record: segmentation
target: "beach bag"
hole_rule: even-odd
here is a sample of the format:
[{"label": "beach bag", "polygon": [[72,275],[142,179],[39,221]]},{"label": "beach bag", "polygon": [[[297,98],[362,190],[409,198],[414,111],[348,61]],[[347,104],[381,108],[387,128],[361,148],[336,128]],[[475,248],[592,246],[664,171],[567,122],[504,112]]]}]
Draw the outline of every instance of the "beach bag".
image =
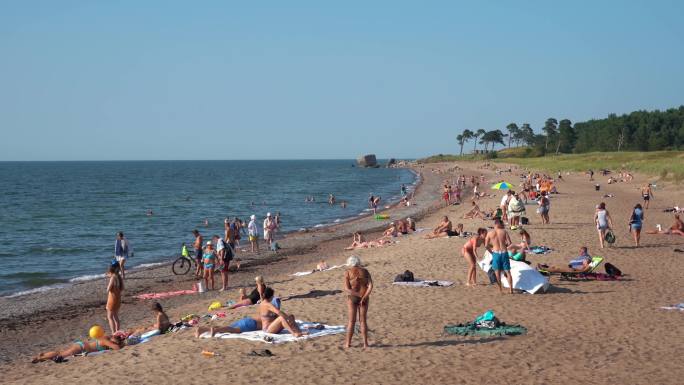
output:
[{"label": "beach bag", "polygon": [[607,275],[611,277],[618,277],[622,276],[622,272],[614,265],[610,263],[606,263],[604,266]]},{"label": "beach bag", "polygon": [[616,238],[612,231],[611,232],[610,230],[606,232],[605,237],[605,241],[609,244],[614,244],[616,240]]},{"label": "beach bag", "polygon": [[277,242],[273,242],[270,247],[270,250],[274,252],[276,252],[281,248],[278,244]]},{"label": "beach bag", "polygon": [[415,281],[414,274],[410,271],[406,270],[404,273],[400,274],[395,277],[394,282],[413,282]]},{"label": "beach bag", "polygon": [[529,219],[526,217],[521,217],[521,224],[524,225],[528,225],[529,223]]},{"label": "beach bag", "polygon": [[483,314],[479,316],[475,319],[475,326],[479,328],[483,328],[492,329],[497,327],[500,325],[500,321],[496,318],[494,312],[491,310],[489,310]]}]

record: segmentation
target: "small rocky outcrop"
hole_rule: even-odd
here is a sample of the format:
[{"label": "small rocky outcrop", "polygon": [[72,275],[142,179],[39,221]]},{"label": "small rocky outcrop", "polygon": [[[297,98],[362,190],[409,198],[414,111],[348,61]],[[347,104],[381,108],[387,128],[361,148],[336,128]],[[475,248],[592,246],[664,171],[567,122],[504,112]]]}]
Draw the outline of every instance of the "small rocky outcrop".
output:
[{"label": "small rocky outcrop", "polygon": [[369,155],[364,155],[357,158],[357,162],[358,166],[363,167],[369,167],[374,168],[378,167],[377,159],[376,158],[375,154],[367,154]]}]

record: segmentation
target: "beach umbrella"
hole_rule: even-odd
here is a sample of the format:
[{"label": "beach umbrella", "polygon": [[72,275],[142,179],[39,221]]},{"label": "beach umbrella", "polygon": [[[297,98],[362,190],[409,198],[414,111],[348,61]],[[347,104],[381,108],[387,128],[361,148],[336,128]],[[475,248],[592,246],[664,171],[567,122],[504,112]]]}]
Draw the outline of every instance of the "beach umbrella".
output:
[{"label": "beach umbrella", "polygon": [[514,186],[513,185],[507,182],[503,181],[504,182],[500,182],[492,186],[491,188],[495,190],[505,190],[510,189]]}]

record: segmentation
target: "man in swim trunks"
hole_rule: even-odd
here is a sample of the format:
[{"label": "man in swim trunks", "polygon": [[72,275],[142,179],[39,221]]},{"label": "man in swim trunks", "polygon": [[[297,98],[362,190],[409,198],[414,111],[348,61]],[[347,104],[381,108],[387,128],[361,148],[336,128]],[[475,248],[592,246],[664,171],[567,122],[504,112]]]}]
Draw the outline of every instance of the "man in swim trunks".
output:
[{"label": "man in swim trunks", "polygon": [[195,237],[193,244],[195,254],[196,266],[197,266],[195,274],[196,277],[201,277],[203,273],[202,261],[203,253],[202,242],[203,244],[203,238],[197,229],[191,231]]},{"label": "man in swim trunks", "polygon": [[510,237],[505,228],[501,220],[496,220],[495,225],[495,229],[489,232],[486,236],[484,244],[486,249],[492,254],[492,262],[491,266],[495,273],[500,292],[503,293],[503,289],[501,281],[501,273],[503,272],[508,282],[510,293],[513,293],[512,277],[510,273],[510,266],[509,255],[507,249],[512,244]]},{"label": "man in swim trunks", "polygon": [[650,200],[654,196],[652,192],[651,184],[649,183],[646,185],[642,186],[641,191],[642,196],[644,203],[644,209],[648,209]]}]

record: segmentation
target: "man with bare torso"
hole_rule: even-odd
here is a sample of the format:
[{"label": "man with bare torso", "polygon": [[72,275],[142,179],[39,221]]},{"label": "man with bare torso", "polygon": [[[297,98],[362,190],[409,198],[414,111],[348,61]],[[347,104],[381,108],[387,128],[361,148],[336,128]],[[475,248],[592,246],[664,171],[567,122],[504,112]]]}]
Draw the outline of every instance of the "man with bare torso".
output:
[{"label": "man with bare torso", "polygon": [[644,208],[647,209],[649,208],[650,198],[654,197],[650,182],[646,185],[642,186],[641,190],[642,196],[644,203]]},{"label": "man with bare torso", "polygon": [[491,231],[486,235],[485,242],[485,248],[492,254],[492,262],[491,266],[494,271],[499,289],[503,294],[503,290],[501,278],[501,272],[503,272],[508,282],[511,295],[513,292],[512,277],[510,273],[510,263],[507,249],[512,243],[509,235],[505,229],[502,220],[496,220],[495,225],[495,229]]}]

